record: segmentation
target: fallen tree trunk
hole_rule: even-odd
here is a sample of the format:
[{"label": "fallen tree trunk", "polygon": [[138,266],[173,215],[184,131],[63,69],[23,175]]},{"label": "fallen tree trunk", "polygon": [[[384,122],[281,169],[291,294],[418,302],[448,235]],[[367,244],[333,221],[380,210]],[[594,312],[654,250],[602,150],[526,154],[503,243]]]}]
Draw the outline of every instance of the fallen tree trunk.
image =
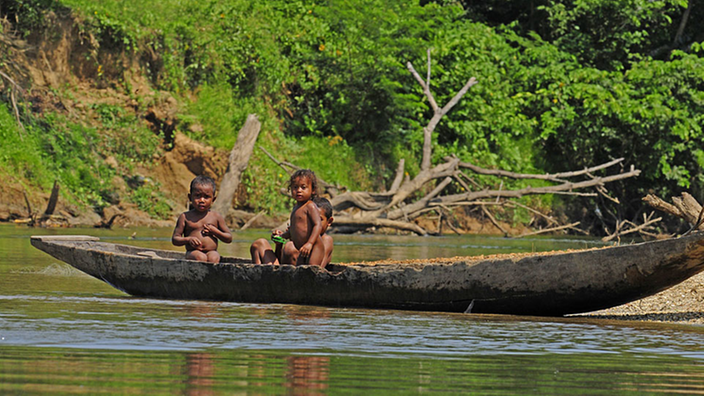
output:
[{"label": "fallen tree trunk", "polygon": [[642,200],[653,208],[683,219],[689,223],[691,227],[690,231],[695,230],[704,231],[704,209],[692,195],[686,192],[682,192],[681,197],[672,197],[673,205],[652,194],[648,194]]}]

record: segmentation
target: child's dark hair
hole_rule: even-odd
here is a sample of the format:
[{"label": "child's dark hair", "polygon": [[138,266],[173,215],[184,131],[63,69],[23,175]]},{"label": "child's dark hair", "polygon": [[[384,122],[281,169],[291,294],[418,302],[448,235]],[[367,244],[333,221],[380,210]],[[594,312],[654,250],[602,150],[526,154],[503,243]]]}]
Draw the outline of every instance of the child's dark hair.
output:
[{"label": "child's dark hair", "polygon": [[331,216],[332,218],[333,210],[332,206],[329,200],[323,197],[316,197],[313,201],[316,205],[320,209],[322,210],[326,218],[328,218],[328,220]]},{"label": "child's dark hair", "polygon": [[317,188],[318,186],[317,178],[315,174],[312,170],[308,169],[299,169],[291,175],[289,182],[289,190],[291,190],[294,181],[299,178],[303,177],[309,179],[311,184],[312,198],[316,198],[318,190]]},{"label": "child's dark hair", "polygon": [[211,178],[207,176],[203,175],[199,175],[192,180],[190,184],[190,193],[193,193],[194,187],[197,186],[204,186],[208,185],[212,187],[213,193],[214,195],[216,192],[216,185],[215,181]]}]

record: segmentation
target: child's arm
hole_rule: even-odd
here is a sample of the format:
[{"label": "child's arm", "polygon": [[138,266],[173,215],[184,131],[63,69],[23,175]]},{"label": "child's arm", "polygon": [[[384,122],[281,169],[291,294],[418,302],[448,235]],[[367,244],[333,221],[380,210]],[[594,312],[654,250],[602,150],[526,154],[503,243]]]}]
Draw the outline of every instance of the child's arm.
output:
[{"label": "child's arm", "polygon": [[231,232],[224,219],[221,215],[215,213],[216,217],[216,224],[205,224],[204,228],[209,234],[226,243],[232,243],[232,236]]},{"label": "child's arm", "polygon": [[177,220],[175,228],[172,237],[172,244],[176,246],[183,246],[189,244],[194,247],[201,245],[200,241],[196,238],[188,237],[184,236],[185,224],[186,220],[185,213],[182,213]]},{"label": "child's arm", "polygon": [[321,267],[323,267],[327,266],[331,261],[334,246],[333,243],[333,238],[328,235],[324,234],[320,236],[322,240],[325,248],[325,257]]},{"label": "child's arm", "polygon": [[308,257],[310,253],[317,238],[319,238],[322,230],[322,224],[320,218],[319,210],[317,206],[311,201],[309,201],[306,213],[308,220],[312,222],[313,225],[312,230],[309,231],[309,236],[308,240],[299,250],[300,254],[304,257]]}]

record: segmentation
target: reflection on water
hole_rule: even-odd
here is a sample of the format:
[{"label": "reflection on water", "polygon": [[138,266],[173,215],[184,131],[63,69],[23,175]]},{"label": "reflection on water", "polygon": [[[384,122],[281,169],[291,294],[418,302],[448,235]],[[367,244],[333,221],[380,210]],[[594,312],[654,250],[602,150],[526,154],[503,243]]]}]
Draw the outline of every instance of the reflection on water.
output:
[{"label": "reflection on water", "polygon": [[383,393],[408,393],[435,392],[452,393],[555,394],[607,394],[682,393],[701,394],[704,390],[704,366],[681,358],[650,355],[607,355],[597,358],[590,354],[473,356],[450,359],[436,359],[411,355],[381,358],[370,356],[338,355],[300,351],[281,352],[271,351],[221,350],[198,352],[73,350],[45,348],[8,347],[0,350],[0,391],[4,394],[145,394],[211,395],[239,393],[274,394]]},{"label": "reflection on water", "polygon": [[[103,239],[149,247],[173,249],[168,239],[170,230],[137,230],[137,239],[127,239],[135,230],[32,230],[0,225],[0,394],[159,394],[214,395],[240,393],[270,394],[389,393],[507,393],[511,394],[704,393],[704,327],[614,322],[580,318],[558,319],[330,308],[271,304],[248,304],[132,298],[30,247],[27,237],[31,232],[96,233]],[[466,237],[444,238],[336,236],[336,261],[346,261],[478,254],[585,247],[590,241],[541,240],[515,241],[498,238]],[[264,235],[258,232],[236,234],[236,242],[223,248],[226,255],[243,256],[252,240]]]}]

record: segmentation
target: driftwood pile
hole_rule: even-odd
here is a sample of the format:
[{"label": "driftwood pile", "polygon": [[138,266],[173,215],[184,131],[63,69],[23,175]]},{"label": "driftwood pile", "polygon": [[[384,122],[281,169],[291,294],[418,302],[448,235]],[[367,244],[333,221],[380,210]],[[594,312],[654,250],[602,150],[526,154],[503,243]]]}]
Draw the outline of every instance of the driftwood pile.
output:
[{"label": "driftwood pile", "polygon": [[[406,66],[421,87],[434,114],[423,130],[424,142],[419,173],[411,180],[405,172],[405,159],[399,162],[394,180],[389,189],[382,192],[352,191],[321,181],[324,191],[331,199],[335,212],[335,227],[361,230],[374,227],[381,227],[413,232],[421,236],[439,232],[444,220],[448,227],[454,230],[453,226],[447,219],[455,208],[466,206],[477,206],[493,224],[509,236],[486,208],[491,205],[519,206],[545,218],[551,226],[530,234],[568,229],[584,232],[575,227],[580,223],[560,224],[553,218],[511,200],[528,195],[543,194],[565,194],[585,196],[603,195],[612,200],[604,186],[608,183],[640,175],[640,171],[631,166],[629,170],[606,176],[596,176],[595,173],[620,164],[624,158],[618,159],[586,169],[553,174],[520,174],[498,169],[485,169],[452,156],[445,157],[442,163],[431,166],[432,152],[432,135],[441,118],[451,110],[477,81],[475,77],[470,78],[448,103],[441,107],[436,101],[431,90],[431,57],[428,49],[427,60],[427,77],[423,79],[409,61]],[[531,179],[555,183],[550,186],[528,187],[512,190],[503,188],[503,182],[495,189],[478,185],[468,172],[512,179]],[[431,211],[438,215],[436,231],[432,231],[420,226],[415,220]],[[290,174],[299,168],[291,163],[279,160],[260,147],[272,160]],[[460,193],[446,193],[447,187],[454,182],[465,190]],[[596,190],[591,192],[577,191],[586,189]]]}]

